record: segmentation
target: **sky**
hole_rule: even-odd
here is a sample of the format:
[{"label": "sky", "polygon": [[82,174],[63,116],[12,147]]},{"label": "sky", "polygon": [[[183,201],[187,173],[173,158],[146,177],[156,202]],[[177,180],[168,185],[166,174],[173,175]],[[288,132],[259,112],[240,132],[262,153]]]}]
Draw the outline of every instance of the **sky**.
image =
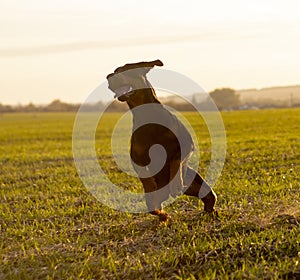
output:
[{"label": "sky", "polygon": [[55,99],[76,103],[83,102],[98,85],[104,82],[107,74],[124,63],[158,59],[162,59],[165,68],[184,74],[194,80],[207,91],[222,87],[231,87],[235,89],[260,88],[273,86],[300,85],[300,2],[295,0],[255,0],[251,1],[241,0],[180,1],[158,0],[145,1],[127,0],[102,1],[98,0],[25,0],[0,0],[0,103],[5,104],[46,104]]}]

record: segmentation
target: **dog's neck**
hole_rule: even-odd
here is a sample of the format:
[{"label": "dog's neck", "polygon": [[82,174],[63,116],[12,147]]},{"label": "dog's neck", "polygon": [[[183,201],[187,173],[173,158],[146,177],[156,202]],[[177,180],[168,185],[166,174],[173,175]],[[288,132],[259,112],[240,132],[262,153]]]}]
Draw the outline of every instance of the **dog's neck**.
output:
[{"label": "dog's neck", "polygon": [[132,109],[138,106],[145,104],[154,103],[161,104],[159,100],[158,100],[155,92],[151,84],[147,81],[147,88],[141,89],[137,89],[135,94],[130,98],[126,101],[130,109]]}]

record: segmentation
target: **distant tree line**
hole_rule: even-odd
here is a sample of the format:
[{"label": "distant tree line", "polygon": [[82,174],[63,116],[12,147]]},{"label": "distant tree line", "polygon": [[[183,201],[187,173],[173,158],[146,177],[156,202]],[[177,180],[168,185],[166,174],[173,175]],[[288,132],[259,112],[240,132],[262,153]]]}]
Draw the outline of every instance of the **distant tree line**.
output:
[{"label": "distant tree line", "polygon": [[[32,103],[25,105],[19,105],[15,106],[9,105],[4,105],[0,103],[0,113],[17,112],[77,112],[79,108],[83,111],[88,112],[104,111],[113,112],[120,112],[128,110],[127,104],[120,102],[116,100],[109,104],[109,105],[101,101],[96,103],[82,104],[84,105],[67,103],[57,99],[46,105],[36,105]],[[265,99],[257,100],[249,100],[245,102],[242,102],[239,95],[234,89],[228,88],[220,88],[208,93],[214,102],[219,110],[230,110],[254,108],[262,108],[291,107],[287,102],[283,102]],[[162,103],[179,111],[194,111],[195,107],[189,102],[182,98],[179,102],[171,98],[165,99]],[[197,108],[204,110],[210,109],[208,98],[198,101],[196,97],[200,94],[194,94],[192,98],[192,103],[197,105]],[[300,107],[300,104],[293,104],[294,107]]]},{"label": "distant tree line", "polygon": [[80,105],[76,104],[71,104],[63,102],[57,99],[48,104],[49,105],[36,105],[32,103],[30,103],[27,105],[18,105],[14,106],[10,105],[2,105],[0,102],[0,112],[4,113],[5,112],[69,112],[76,111],[79,109]]},{"label": "distant tree line", "polygon": [[14,106],[10,105],[4,105],[0,103],[0,113],[19,112],[77,112],[81,106],[81,111],[92,112],[101,111],[106,110],[111,112],[118,111],[126,111],[126,105],[116,101],[113,102],[108,106],[104,103],[100,101],[96,103],[89,103],[81,105],[82,104],[74,104],[63,102],[57,99],[46,105],[36,105],[32,103],[25,105],[18,105]]}]

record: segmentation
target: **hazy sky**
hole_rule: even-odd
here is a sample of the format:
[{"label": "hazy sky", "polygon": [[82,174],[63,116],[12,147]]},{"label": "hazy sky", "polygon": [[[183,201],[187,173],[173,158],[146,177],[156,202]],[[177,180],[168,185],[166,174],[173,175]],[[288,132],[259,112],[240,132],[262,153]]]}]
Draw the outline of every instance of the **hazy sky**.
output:
[{"label": "hazy sky", "polygon": [[182,1],[154,0],[149,1],[125,0],[104,1],[96,0],[25,0],[0,0],[0,103],[8,104],[47,103],[57,98],[69,102],[82,102],[91,91],[105,80],[106,75],[120,65],[141,60],[161,59],[167,68],[184,74],[196,81],[207,91],[220,87],[232,87],[236,89],[271,86],[300,84],[300,1],[292,0],[279,1],[273,0],[239,0]]}]

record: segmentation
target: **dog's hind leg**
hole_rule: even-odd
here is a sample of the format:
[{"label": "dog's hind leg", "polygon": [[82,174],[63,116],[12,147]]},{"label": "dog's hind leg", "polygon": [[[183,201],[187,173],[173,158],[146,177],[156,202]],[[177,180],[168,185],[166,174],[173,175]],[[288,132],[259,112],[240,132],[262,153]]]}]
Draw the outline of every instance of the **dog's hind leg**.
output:
[{"label": "dog's hind leg", "polygon": [[150,214],[156,215],[159,217],[159,221],[162,222],[166,222],[170,218],[168,214],[168,213],[163,210],[162,209],[162,202],[168,197],[164,197],[169,194],[164,195],[163,190],[158,190],[158,188],[155,180],[152,176],[148,178],[140,178],[141,182],[142,182],[145,193],[146,204]]},{"label": "dog's hind leg", "polygon": [[217,197],[213,190],[197,172],[187,166],[184,166],[185,170],[184,182],[189,186],[187,190],[185,192],[186,195],[197,197],[199,198],[203,201],[204,205],[204,211],[209,213],[214,212],[214,208],[217,198]]}]

